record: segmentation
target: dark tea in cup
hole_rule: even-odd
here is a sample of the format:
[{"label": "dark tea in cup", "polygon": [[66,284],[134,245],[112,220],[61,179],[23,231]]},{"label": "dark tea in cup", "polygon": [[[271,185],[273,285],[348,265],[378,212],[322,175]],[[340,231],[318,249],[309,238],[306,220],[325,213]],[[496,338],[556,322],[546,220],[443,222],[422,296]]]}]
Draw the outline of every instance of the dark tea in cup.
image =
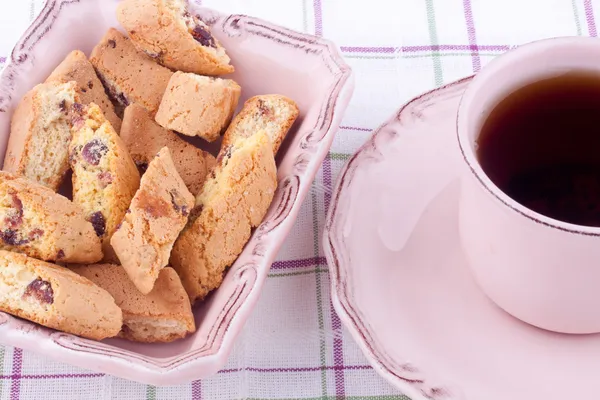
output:
[{"label": "dark tea in cup", "polygon": [[499,189],[525,207],[551,218],[573,224],[600,227],[600,73],[580,71],[572,72],[535,82],[514,91],[496,105],[485,121],[476,143],[476,152],[482,169]]}]

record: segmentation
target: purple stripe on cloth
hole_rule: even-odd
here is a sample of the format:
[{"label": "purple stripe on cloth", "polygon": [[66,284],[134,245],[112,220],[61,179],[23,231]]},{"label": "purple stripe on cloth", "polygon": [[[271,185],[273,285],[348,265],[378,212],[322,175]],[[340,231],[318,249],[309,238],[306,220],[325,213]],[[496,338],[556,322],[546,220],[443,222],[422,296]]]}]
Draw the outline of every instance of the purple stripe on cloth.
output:
[{"label": "purple stripe on cloth", "polygon": [[315,35],[318,36],[322,36],[323,34],[322,13],[322,5],[321,0],[313,0],[314,15],[315,21]]},{"label": "purple stripe on cloth", "polygon": [[[233,369],[226,369],[219,371],[220,374],[244,371],[269,373],[304,372],[310,372],[319,371],[323,369],[328,370],[369,370],[373,368],[368,365],[333,365],[335,366],[317,367],[298,367],[276,368],[260,368],[252,367]],[[13,375],[0,375],[0,379],[5,380],[11,379],[16,380],[32,379],[36,380],[59,379],[88,378],[97,378],[104,377],[106,374],[98,373],[64,374],[54,374],[20,375],[22,366],[19,366],[18,374],[13,367]],[[192,398],[195,400],[202,400],[201,390],[201,380],[192,381]],[[11,400],[13,398],[11,389]],[[21,351],[21,349],[14,349]]]},{"label": "purple stripe on cloth", "polygon": [[463,45],[457,45],[447,44],[445,45],[430,45],[408,46],[404,46],[399,48],[391,47],[355,47],[343,46],[339,48],[343,51],[341,52],[364,53],[380,53],[391,54],[400,50],[404,52],[421,52],[444,51],[506,51],[510,49],[510,45],[479,45],[475,44]]},{"label": "purple stripe on cloth", "polygon": [[407,46],[400,48],[405,52],[411,52],[434,51],[506,51],[510,49],[510,45],[482,45],[471,44],[467,45],[442,45],[420,46]]},{"label": "purple stripe on cloth", "polygon": [[6,61],[6,57],[0,57],[0,63],[5,63]]},{"label": "purple stripe on cloth", "polygon": [[343,343],[342,334],[341,322],[331,303],[330,304],[332,319],[332,329],[336,335],[333,341],[333,351],[335,371],[335,381],[336,395],[339,400],[345,398],[345,386],[344,363]]},{"label": "purple stripe on cloth", "polygon": [[32,375],[0,375],[0,380],[13,379],[18,379],[22,380],[27,379],[60,379],[83,378],[91,378],[104,377],[106,374],[98,373],[85,373],[83,374],[54,374]]},{"label": "purple stripe on cloth", "polygon": [[370,132],[373,130],[369,128],[356,127],[348,126],[340,126],[340,129],[349,130],[359,131],[366,132]]},{"label": "purple stripe on cloth", "polygon": [[22,349],[18,348],[14,348],[13,352],[12,365],[12,381],[10,391],[10,400],[18,400],[20,396],[20,384],[22,368]]},{"label": "purple stripe on cloth", "polygon": [[397,50],[397,48],[391,47],[355,47],[342,46],[340,48],[342,52],[365,53],[395,53]]},{"label": "purple stripe on cloth", "polygon": [[246,371],[250,372],[267,373],[286,373],[309,372],[314,372],[324,370],[370,370],[373,368],[369,365],[352,365],[350,366],[336,366],[314,367],[302,367],[280,368],[260,368],[252,367],[244,368],[228,369],[224,369],[218,372],[220,374],[232,373]]},{"label": "purple stripe on cloth", "polygon": [[192,388],[192,400],[201,400],[202,398],[202,394],[201,381],[199,380],[195,380],[197,381],[193,381],[191,386]]},{"label": "purple stripe on cloth", "polygon": [[594,12],[592,2],[591,0],[584,0],[584,5],[588,29],[589,36],[594,37],[598,36],[597,35],[597,30],[595,22]]},{"label": "purple stripe on cloth", "polygon": [[286,269],[299,268],[317,265],[326,264],[326,260],[325,257],[314,257],[312,258],[302,259],[281,261],[277,261],[272,264],[271,269],[277,270],[282,269]]},{"label": "purple stripe on cloth", "polygon": [[463,0],[464,15],[466,22],[468,37],[470,45],[474,49],[471,51],[472,59],[473,72],[478,72],[481,68],[481,62],[477,47],[476,33],[473,16],[471,4],[470,0]]}]

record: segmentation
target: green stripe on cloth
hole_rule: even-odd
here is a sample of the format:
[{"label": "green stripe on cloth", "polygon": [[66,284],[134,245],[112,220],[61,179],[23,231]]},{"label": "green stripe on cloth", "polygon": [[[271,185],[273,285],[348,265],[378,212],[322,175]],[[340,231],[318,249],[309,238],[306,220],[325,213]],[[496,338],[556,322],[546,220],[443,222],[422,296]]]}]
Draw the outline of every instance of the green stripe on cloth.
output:
[{"label": "green stripe on cloth", "polygon": [[29,17],[30,21],[33,21],[35,18],[35,1],[31,1],[30,6],[30,13]]},{"label": "green stripe on cloth", "polygon": [[308,31],[308,8],[307,4],[308,0],[302,0],[303,23],[303,31],[306,33],[312,33]]},{"label": "green stripe on cloth", "polygon": [[[442,53],[435,55],[435,57],[449,57],[466,56],[470,57],[472,56],[471,52],[460,53],[458,52],[454,52],[452,53]],[[404,55],[403,58],[419,58],[434,57],[433,54],[413,54],[409,55]],[[492,52],[487,53],[483,53],[479,52],[479,56],[487,56],[494,57],[499,55],[503,53],[503,51],[499,51],[494,53]]]},{"label": "green stripe on cloth", "polygon": [[154,386],[149,385],[147,386],[146,395],[146,399],[149,400],[156,400],[156,387]]},{"label": "green stripe on cloth", "polygon": [[[436,23],[434,6],[433,4],[433,0],[425,0],[427,11],[427,16],[429,33],[431,45],[439,45],[438,40]],[[443,77],[441,61],[439,56],[440,54],[438,50],[432,52],[434,72],[434,78],[436,86],[441,86],[443,82]]]},{"label": "green stripe on cloth", "polygon": [[305,271],[301,271],[284,273],[273,273],[268,275],[269,278],[286,277],[305,275],[316,273],[329,273],[328,269],[317,268],[309,270]]},{"label": "green stripe on cloth", "polygon": [[349,159],[351,155],[352,154],[340,153],[329,153],[328,155],[329,159],[336,161],[345,161]]},{"label": "green stripe on cloth", "polygon": [[582,28],[581,23],[579,17],[579,13],[577,5],[577,0],[571,0],[574,18],[575,18],[575,23],[578,37],[582,35]]},{"label": "green stripe on cloth", "polygon": [[[311,198],[312,202],[313,222],[313,232],[314,238],[313,249],[315,258],[319,258],[319,229],[318,218],[319,212],[317,202],[317,197],[315,191],[312,191]],[[321,274],[315,274],[318,318],[319,331],[323,332],[324,330],[323,299]],[[326,366],[326,344],[324,336],[321,335],[320,340],[320,360],[322,368]],[[327,398],[327,374],[325,369],[321,369],[322,400]]]}]

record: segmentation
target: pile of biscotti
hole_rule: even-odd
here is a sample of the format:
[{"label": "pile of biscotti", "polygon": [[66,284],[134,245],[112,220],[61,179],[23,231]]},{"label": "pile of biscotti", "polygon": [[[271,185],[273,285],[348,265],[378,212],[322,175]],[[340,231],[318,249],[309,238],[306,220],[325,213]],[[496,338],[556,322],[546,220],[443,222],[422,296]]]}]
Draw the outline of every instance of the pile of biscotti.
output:
[{"label": "pile of biscotti", "polygon": [[[262,222],[277,187],[275,153],[299,113],[295,102],[283,96],[271,94],[250,98],[234,118],[242,88],[233,80],[216,77],[235,71],[224,48],[212,35],[208,26],[189,12],[185,0],[124,0],[118,5],[117,16],[128,36],[110,28],[88,58],[80,51],[71,52],[47,79],[24,95],[13,116],[8,147],[0,177],[0,310],[54,329],[97,340],[117,336],[139,342],[168,342],[185,337],[196,329],[191,307],[221,285],[225,270],[237,259],[253,230]],[[178,136],[198,136],[209,143],[222,138],[221,150],[216,158]]]}]

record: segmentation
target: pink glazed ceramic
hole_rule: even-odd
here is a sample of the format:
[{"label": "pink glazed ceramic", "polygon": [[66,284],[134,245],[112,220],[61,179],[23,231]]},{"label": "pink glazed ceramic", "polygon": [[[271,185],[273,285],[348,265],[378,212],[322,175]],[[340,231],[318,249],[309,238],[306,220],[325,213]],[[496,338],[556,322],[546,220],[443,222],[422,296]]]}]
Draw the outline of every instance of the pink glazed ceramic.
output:
[{"label": "pink glazed ceramic", "polygon": [[575,70],[600,71],[600,39],[574,37],[544,40],[517,48],[494,60],[471,82],[462,99],[457,118],[458,141],[468,170],[464,175],[461,192],[459,215],[459,230],[463,248],[478,284],[495,303],[514,316],[535,326],[563,333],[594,333],[600,330],[600,228],[584,227],[558,221],[532,211],[514,201],[495,186],[480,167],[476,155],[476,140],[483,123],[495,105],[509,93],[534,81],[557,76]]},{"label": "pink glazed ceramic", "polygon": [[345,327],[359,345],[374,369],[413,400],[564,400],[595,399],[600,391],[600,334],[584,335],[561,334],[537,328],[513,317],[494,304],[475,281],[460,243],[458,231],[458,213],[461,181],[467,169],[456,139],[456,119],[459,101],[472,80],[467,78],[421,95],[405,105],[377,130],[349,160],[341,172],[333,193],[323,237],[323,245],[329,268],[333,305]]},{"label": "pink glazed ceramic", "polygon": [[[196,6],[190,1],[190,8],[212,27],[213,32],[228,50],[237,71],[230,77],[242,85],[240,105],[248,98],[257,94],[280,93],[297,100],[301,114],[278,153],[278,188],[268,214],[224,279],[222,286],[206,301],[194,309],[198,332],[184,340],[168,344],[140,344],[117,339],[97,342],[58,332],[0,313],[0,344],[20,347],[82,367],[153,385],[178,384],[205,377],[216,372],[224,365],[236,339],[259,297],[262,286],[277,252],[293,225],[303,200],[329,148],[353,91],[352,72],[333,43],[323,39],[289,30],[256,18],[240,15],[224,15]],[[16,45],[6,66],[0,75],[0,159],[3,159],[8,138],[11,115],[22,96],[36,84],[42,82],[69,52],[78,48],[88,54],[109,27],[119,27],[114,14],[119,0],[48,0],[43,10]]]}]

